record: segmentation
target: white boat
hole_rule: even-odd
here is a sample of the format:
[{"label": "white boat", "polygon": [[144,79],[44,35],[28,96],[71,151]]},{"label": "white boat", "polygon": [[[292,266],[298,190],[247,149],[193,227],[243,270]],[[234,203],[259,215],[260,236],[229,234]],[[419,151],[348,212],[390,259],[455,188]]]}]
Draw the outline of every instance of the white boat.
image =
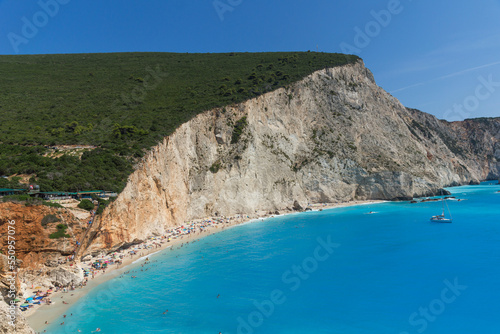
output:
[{"label": "white boat", "polygon": [[433,216],[429,219],[433,222],[446,223],[452,223],[452,219],[450,218],[445,218],[444,213],[443,215],[439,215]]},{"label": "white boat", "polygon": [[445,215],[445,202],[448,209],[448,212],[450,212],[450,211],[446,202],[446,200],[444,197],[442,200],[442,214],[440,215],[432,216],[430,219],[430,221],[434,222],[443,223],[452,223],[452,221],[451,212],[450,214],[450,218],[446,218]]}]

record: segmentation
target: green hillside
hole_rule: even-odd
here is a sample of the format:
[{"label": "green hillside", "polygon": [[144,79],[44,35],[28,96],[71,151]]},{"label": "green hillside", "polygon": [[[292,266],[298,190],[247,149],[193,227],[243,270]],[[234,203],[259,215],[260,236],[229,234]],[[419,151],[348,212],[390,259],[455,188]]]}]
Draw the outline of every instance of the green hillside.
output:
[{"label": "green hillside", "polygon": [[[135,161],[165,136],[171,133],[180,125],[202,111],[243,101],[287,85],[321,69],[355,62],[359,57],[336,54],[302,52],[298,53],[251,53],[203,54],[146,53],[46,55],[0,56],[0,175],[34,174],[43,191],[72,191],[84,189],[98,189],[120,191],[123,187]],[[86,151],[81,157],[54,151],[44,147],[64,144],[83,145],[96,145],[98,149]],[[8,181],[0,180],[0,187]],[[53,157],[45,156],[50,151]]]}]

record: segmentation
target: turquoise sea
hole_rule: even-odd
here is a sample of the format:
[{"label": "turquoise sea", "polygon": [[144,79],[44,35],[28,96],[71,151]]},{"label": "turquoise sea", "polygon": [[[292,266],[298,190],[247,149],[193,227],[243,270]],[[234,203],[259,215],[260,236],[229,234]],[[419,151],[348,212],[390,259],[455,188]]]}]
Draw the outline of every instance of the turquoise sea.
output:
[{"label": "turquoise sea", "polygon": [[483,185],[448,188],[454,195],[464,201],[447,201],[454,219],[452,224],[430,223],[430,216],[440,213],[441,202],[412,203],[406,202],[388,202],[282,216],[235,227],[172,251],[168,250],[149,257],[154,262],[143,267],[139,264],[127,268],[131,273],[100,285],[68,310],[66,319],[61,318],[45,330],[50,333],[90,333],[100,327],[102,333],[201,333],[205,334],[254,333],[382,333],[386,334],[429,333],[500,333],[498,306],[500,302],[500,200],[499,185]]}]

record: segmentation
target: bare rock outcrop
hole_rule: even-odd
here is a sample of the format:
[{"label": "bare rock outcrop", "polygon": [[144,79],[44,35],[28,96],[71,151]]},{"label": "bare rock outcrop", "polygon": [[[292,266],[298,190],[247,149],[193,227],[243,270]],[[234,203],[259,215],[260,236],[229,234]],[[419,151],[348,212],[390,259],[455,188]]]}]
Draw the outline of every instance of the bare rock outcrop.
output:
[{"label": "bare rock outcrop", "polygon": [[9,306],[4,300],[0,294],[0,319],[3,319],[0,323],[0,334],[33,334],[36,332],[27,324],[26,320],[19,309],[11,308]]},{"label": "bare rock outcrop", "polygon": [[300,203],[319,203],[360,199],[405,199],[434,193],[442,187],[469,183],[488,178],[498,178],[500,173],[500,119],[472,120],[450,123],[413,109],[407,109],[395,98],[376,85],[371,72],[360,62],[353,64],[321,70],[286,88],[279,89],[242,103],[202,113],[183,125],[149,152],[129,179],[125,189],[94,225],[86,246],[91,246],[87,251],[114,247],[164,233],[168,228],[193,219],[212,216],[216,212],[222,215],[253,214],[256,210],[279,211],[293,206],[295,199]]},{"label": "bare rock outcrop", "polygon": [[293,209],[295,211],[302,211],[304,210],[302,206],[299,204],[297,200],[295,200],[293,204],[292,210]]},{"label": "bare rock outcrop", "polygon": [[[7,255],[8,250],[8,233],[9,229],[14,233],[15,239],[15,254],[18,259],[22,260],[21,268],[34,268],[38,266],[52,263],[59,258],[66,256],[71,255],[76,247],[76,242],[84,231],[85,225],[80,222],[69,210],[62,208],[55,208],[42,205],[33,205],[29,206],[19,203],[6,202],[0,204],[0,251]],[[68,226],[66,233],[70,235],[70,238],[65,238],[51,239],[50,235],[58,230],[57,224],[64,224]],[[50,216],[53,219],[43,219]]]},{"label": "bare rock outcrop", "polygon": [[14,307],[11,301],[14,298],[10,296],[16,294],[14,293],[20,291],[20,283],[18,279],[14,280],[11,280],[10,268],[7,256],[0,254],[0,330],[0,334],[29,334],[34,333],[34,331],[30,328],[20,310]]},{"label": "bare rock outcrop", "polygon": [[61,286],[78,285],[84,280],[83,272],[78,265],[72,265],[72,266],[64,264],[65,265],[60,265],[54,268],[41,266],[35,270],[29,270],[25,269],[20,272],[20,278],[24,281],[36,286],[43,286],[47,287],[56,286]]}]

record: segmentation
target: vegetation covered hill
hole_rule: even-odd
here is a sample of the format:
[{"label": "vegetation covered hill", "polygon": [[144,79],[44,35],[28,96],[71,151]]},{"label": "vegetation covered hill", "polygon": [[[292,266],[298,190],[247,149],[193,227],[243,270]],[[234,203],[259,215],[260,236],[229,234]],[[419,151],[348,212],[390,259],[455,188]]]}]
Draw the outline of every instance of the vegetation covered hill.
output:
[{"label": "vegetation covered hill", "polygon": [[[0,56],[0,175],[33,174],[42,191],[71,191],[87,189],[119,190],[123,189],[134,162],[165,136],[170,134],[180,125],[202,111],[243,101],[294,82],[317,70],[355,62],[359,57],[336,54],[303,52],[299,53],[250,53],[204,54],[138,53]],[[94,145],[99,148],[85,151],[80,157],[46,147],[63,144]],[[8,182],[0,178],[0,187]]]}]

